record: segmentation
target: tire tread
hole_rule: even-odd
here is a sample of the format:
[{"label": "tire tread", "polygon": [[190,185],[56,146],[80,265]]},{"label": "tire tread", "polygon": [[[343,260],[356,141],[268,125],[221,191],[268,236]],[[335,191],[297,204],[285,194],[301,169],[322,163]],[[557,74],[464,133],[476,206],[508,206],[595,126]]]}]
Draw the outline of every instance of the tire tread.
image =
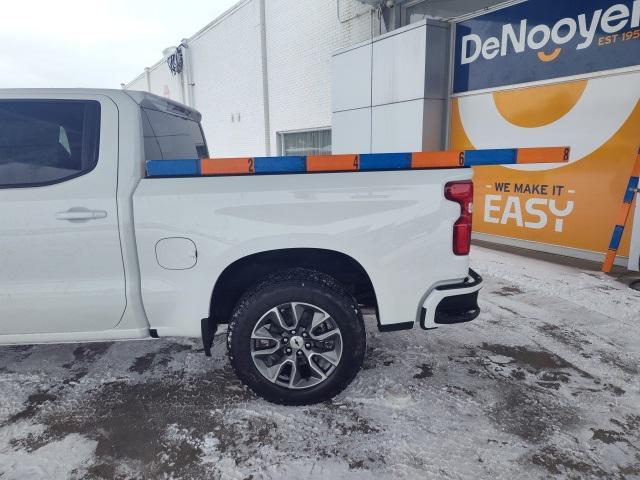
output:
[{"label": "tire tread", "polygon": [[[295,268],[278,272],[268,276],[246,292],[237,303],[228,326],[227,341],[227,349],[230,362],[236,374],[244,384],[266,399],[272,402],[285,405],[304,405],[321,402],[330,399],[344,390],[353,380],[359,371],[363,361],[366,348],[366,339],[364,322],[362,313],[355,298],[347,292],[345,288],[332,277],[319,271],[302,268]],[[358,345],[354,346],[355,363],[348,365],[344,375],[330,389],[313,398],[308,398],[304,389],[296,392],[303,392],[297,397],[288,390],[288,395],[273,395],[271,391],[249,384],[246,373],[239,365],[234,355],[233,342],[234,335],[242,323],[245,312],[257,298],[263,295],[266,291],[290,287],[307,287],[321,290],[324,294],[332,296],[333,300],[338,302],[347,312],[353,312],[354,321],[352,325]]]}]

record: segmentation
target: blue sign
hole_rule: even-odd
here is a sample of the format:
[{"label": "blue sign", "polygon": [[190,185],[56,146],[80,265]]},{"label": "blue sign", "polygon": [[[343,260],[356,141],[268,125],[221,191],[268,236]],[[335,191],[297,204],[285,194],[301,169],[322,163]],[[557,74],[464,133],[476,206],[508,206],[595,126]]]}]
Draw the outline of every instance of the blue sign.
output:
[{"label": "blue sign", "polygon": [[457,23],[455,37],[454,93],[459,93],[602,71],[625,67],[640,65],[640,0],[529,0],[524,2]]}]

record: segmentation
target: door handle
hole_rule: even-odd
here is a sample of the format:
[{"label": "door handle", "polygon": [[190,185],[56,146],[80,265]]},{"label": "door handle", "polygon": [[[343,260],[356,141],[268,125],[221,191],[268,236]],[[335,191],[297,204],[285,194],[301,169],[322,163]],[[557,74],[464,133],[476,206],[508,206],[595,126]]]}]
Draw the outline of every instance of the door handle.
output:
[{"label": "door handle", "polygon": [[73,208],[63,212],[58,212],[56,215],[56,219],[60,220],[64,220],[74,222],[79,222],[98,219],[107,218],[107,212],[100,210],[90,210],[83,208]]}]

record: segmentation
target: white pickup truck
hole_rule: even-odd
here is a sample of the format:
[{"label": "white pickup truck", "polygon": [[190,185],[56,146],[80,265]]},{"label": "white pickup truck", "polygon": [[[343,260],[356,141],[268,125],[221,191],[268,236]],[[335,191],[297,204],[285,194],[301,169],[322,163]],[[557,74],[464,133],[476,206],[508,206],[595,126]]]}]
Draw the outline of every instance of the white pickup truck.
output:
[{"label": "white pickup truck", "polygon": [[362,308],[375,310],[380,331],[410,329],[417,323],[424,329],[472,320],[480,313],[476,300],[482,279],[469,268],[472,189],[471,168],[429,170],[201,177],[197,178],[146,178],[145,165],[148,160],[196,159],[209,157],[198,111],[140,91],[76,90],[0,90],[0,338],[1,344],[100,341],[165,337],[201,337],[208,354],[218,325],[228,324],[227,342],[230,361],[241,380],[265,399],[284,404],[305,404],[325,400],[343,390],[359,372],[366,349]]}]

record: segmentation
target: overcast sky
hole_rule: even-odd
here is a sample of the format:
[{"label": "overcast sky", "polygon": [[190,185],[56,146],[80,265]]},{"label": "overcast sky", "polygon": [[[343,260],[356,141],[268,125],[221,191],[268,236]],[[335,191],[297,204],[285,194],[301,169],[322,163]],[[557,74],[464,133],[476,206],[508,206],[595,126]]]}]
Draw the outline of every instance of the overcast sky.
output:
[{"label": "overcast sky", "polygon": [[119,88],[121,82],[128,82],[162,57],[162,49],[178,44],[182,38],[189,37],[216,17],[235,4],[239,0],[189,0],[183,1],[147,0],[0,0],[0,87],[92,87]]}]

